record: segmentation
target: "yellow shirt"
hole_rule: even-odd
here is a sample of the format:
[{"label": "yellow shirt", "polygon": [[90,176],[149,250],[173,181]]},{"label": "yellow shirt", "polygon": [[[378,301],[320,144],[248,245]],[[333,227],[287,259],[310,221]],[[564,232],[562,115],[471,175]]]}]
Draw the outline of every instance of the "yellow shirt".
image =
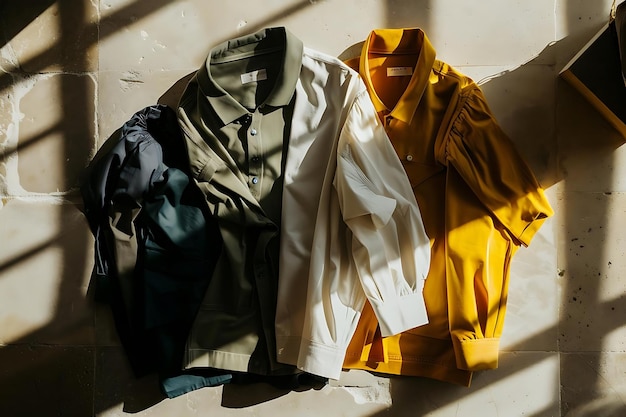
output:
[{"label": "yellow shirt", "polygon": [[361,55],[347,63],[361,74],[377,112],[411,182],[431,245],[431,264],[423,292],[430,323],[395,336],[381,337],[376,318],[367,304],[346,353],[344,367],[370,370],[383,373],[422,376],[465,385],[470,385],[472,371],[497,368],[499,344],[505,314],[511,256],[522,245],[527,245],[544,220],[553,213],[542,189],[529,168],[494,118],[479,87],[469,78],[448,65],[435,59],[435,50],[421,29],[382,29],[372,31],[364,44]]}]

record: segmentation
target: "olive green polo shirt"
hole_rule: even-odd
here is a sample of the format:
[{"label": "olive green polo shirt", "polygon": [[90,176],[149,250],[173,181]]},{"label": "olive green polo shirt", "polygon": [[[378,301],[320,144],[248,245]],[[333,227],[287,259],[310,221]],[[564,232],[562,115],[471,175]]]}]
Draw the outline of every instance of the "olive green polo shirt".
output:
[{"label": "olive green polo shirt", "polygon": [[232,170],[240,173],[251,193],[272,221],[279,224],[283,157],[289,136],[295,86],[299,76],[303,46],[300,40],[283,30],[267,29],[258,33],[223,43],[212,50],[206,64],[197,74],[199,90],[205,94],[211,117],[202,118],[212,129],[219,144],[207,142],[227,162]]},{"label": "olive green polo shirt", "polygon": [[278,274],[279,237],[284,159],[289,140],[296,82],[300,73],[303,44],[282,28],[272,28],[225,42],[212,49],[204,65],[196,74],[181,97],[180,106],[193,172],[200,187],[204,191],[210,209],[217,217],[224,246],[204,301],[193,327],[188,344],[187,367],[205,366],[264,374],[291,372],[295,367],[279,364],[275,360],[274,323]]}]

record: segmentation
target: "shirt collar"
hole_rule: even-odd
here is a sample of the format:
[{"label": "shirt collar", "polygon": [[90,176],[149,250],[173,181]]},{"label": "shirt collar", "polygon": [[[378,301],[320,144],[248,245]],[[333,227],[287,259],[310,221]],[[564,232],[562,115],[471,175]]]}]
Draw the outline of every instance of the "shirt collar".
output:
[{"label": "shirt collar", "polygon": [[[275,84],[273,89],[263,104],[275,107],[279,107],[288,105],[294,93],[297,81],[299,77],[302,63],[303,42],[283,27],[267,28],[252,34],[226,41],[214,47],[209,54],[204,66],[197,71],[196,77],[201,91],[224,125],[230,123],[247,114],[248,110],[239,103],[214,81],[211,75],[211,61],[237,56],[240,53],[236,49],[245,45],[257,43],[263,40],[267,40],[265,48],[280,48],[283,52],[283,61],[282,70],[274,80]],[[255,55],[248,53],[242,54],[242,57]]]},{"label": "shirt collar", "polygon": [[380,54],[419,53],[418,57],[409,85],[390,114],[394,118],[398,119],[406,123],[410,122],[418,106],[429,79],[430,73],[434,65],[436,52],[423,30],[415,28],[407,29],[376,29],[371,32],[365,42],[361,53],[359,66],[361,75],[366,85],[377,112],[389,111],[374,90],[370,75],[369,60],[369,54]]}]

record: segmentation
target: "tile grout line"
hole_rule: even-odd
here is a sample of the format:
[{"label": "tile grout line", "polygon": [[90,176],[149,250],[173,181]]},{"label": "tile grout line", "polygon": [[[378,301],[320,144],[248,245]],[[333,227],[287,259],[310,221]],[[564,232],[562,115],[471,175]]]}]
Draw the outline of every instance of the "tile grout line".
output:
[{"label": "tile grout line", "polygon": [[[555,278],[557,282],[556,289],[557,314],[556,333],[556,353],[558,366],[557,379],[557,396],[556,400],[558,409],[558,415],[561,416],[562,412],[562,394],[561,371],[562,365],[560,339],[561,319],[562,310],[560,277],[558,271],[560,265],[559,252],[557,249],[554,255],[557,268]],[[559,103],[558,86],[558,79],[555,78],[555,82],[553,84],[554,104],[552,111],[553,124],[554,128],[553,132],[555,145],[556,172],[557,178],[561,169],[560,163],[559,137],[558,112]],[[558,19],[557,15],[558,9],[558,0],[554,0],[553,5],[553,41],[556,42],[558,34]],[[559,233],[554,229],[554,236],[555,248],[560,248]],[[555,76],[558,71],[555,64],[554,70]],[[558,222],[556,222],[555,227],[558,227]],[[557,197],[557,206],[558,204],[558,195]]]}]

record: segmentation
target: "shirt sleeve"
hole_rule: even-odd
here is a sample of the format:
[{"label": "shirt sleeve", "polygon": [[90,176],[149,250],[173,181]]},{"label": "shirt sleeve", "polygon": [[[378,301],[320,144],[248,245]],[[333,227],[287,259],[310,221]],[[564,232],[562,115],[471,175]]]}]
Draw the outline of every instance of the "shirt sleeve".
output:
[{"label": "shirt sleeve", "polygon": [[542,189],[531,170],[520,155],[512,142],[501,128],[493,116],[481,90],[476,85],[466,97],[458,115],[453,122],[445,155],[446,165],[451,164],[459,173],[463,180],[480,200],[498,220],[521,244],[528,245],[546,218],[552,215],[553,211]]},{"label": "shirt sleeve", "polygon": [[337,170],[334,182],[343,219],[351,233],[350,249],[351,259],[356,270],[362,287],[377,316],[382,336],[394,335],[428,322],[422,291],[430,262],[430,245],[413,191],[402,165],[378,118],[366,91],[356,97],[341,133],[338,148]]},{"label": "shirt sleeve", "polygon": [[440,152],[439,159],[448,166],[446,182],[446,286],[449,324],[458,368],[471,371],[496,368],[498,364],[499,339],[502,332],[506,307],[511,258],[520,245],[528,245],[538,229],[553,212],[543,190],[527,165],[491,114],[481,91],[476,86],[463,100],[446,138],[445,151]]}]

